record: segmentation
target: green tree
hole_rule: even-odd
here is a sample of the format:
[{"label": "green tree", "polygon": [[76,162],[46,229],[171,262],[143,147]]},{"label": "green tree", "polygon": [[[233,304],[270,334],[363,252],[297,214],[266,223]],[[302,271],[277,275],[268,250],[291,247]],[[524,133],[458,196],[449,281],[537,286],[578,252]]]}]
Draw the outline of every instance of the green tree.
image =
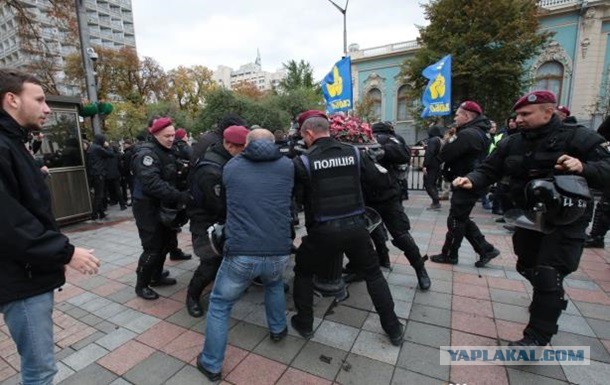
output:
[{"label": "green tree", "polygon": [[426,18],[430,21],[429,25],[419,28],[420,34],[418,41],[421,47],[416,53],[413,59],[404,64],[402,74],[412,83],[411,98],[420,98],[428,80],[421,75],[423,69],[448,54],[452,54],[452,103],[454,107],[460,102],[467,99],[476,101],[481,104],[487,116],[497,119],[504,119],[509,113],[513,103],[523,90],[527,81],[525,63],[537,54],[552,35],[538,31],[537,2],[530,0],[472,0],[467,2],[462,0],[432,0],[423,6]]},{"label": "green tree", "polygon": [[317,86],[314,82],[313,77],[313,69],[309,63],[302,60],[298,63],[294,60],[291,60],[286,63],[283,63],[283,67],[286,71],[286,77],[279,82],[280,91],[287,92],[298,89],[303,88],[309,89],[314,88]]}]

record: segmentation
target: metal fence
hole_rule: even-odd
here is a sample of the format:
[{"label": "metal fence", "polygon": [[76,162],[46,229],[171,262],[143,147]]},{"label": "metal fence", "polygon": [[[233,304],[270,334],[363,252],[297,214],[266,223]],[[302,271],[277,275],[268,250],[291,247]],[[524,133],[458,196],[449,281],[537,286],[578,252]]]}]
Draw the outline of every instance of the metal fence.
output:
[{"label": "metal fence", "polygon": [[416,155],[411,157],[411,165],[409,168],[407,175],[408,186],[409,190],[424,190],[422,166],[423,165],[424,157],[423,155]]}]

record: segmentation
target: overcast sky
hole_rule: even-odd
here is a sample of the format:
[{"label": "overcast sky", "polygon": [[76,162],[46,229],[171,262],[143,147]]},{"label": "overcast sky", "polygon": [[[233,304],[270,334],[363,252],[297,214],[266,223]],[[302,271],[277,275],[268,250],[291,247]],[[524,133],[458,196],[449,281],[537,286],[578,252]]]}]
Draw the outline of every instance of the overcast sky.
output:
[{"label": "overcast sky", "polygon": [[[255,61],[257,49],[261,52],[263,70],[272,72],[281,67],[282,63],[292,59],[309,61],[314,68],[316,78],[321,79],[341,57],[343,52],[342,15],[328,0],[236,0],[229,1],[199,0],[132,0],[138,55],[153,57],[167,70],[183,65],[204,65],[213,70],[219,65],[226,65],[235,69],[244,64]],[[418,0],[351,0],[348,5],[347,18],[348,44],[358,43],[362,49],[415,39],[418,34],[416,26],[426,23]],[[345,0],[335,0],[341,6],[345,6]]]}]

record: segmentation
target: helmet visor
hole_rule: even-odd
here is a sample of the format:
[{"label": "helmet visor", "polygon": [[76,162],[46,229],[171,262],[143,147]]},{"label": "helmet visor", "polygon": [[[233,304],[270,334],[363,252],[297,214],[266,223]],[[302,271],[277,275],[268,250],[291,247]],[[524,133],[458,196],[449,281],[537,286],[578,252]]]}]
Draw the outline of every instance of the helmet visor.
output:
[{"label": "helmet visor", "polygon": [[526,229],[537,231],[542,233],[549,234],[553,232],[555,228],[547,223],[544,219],[542,212],[527,212],[521,209],[512,209],[505,212],[504,217],[507,224]]}]

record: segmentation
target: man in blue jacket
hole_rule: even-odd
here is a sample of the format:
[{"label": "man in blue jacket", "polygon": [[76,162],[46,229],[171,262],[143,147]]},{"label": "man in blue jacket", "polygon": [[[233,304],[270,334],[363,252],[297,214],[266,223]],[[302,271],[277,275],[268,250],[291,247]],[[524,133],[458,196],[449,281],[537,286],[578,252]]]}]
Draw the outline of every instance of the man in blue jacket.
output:
[{"label": "man in blue jacket", "polygon": [[52,315],[54,290],[65,283],[65,264],[85,274],[94,274],[98,271],[99,261],[90,250],[72,246],[67,237],[60,232],[52,213],[50,193],[39,168],[25,146],[30,130],[40,130],[50,112],[40,81],[27,74],[14,70],[0,68],[0,212],[2,216],[0,223],[0,311],[20,354],[22,384],[51,385],[57,370],[54,358],[53,325]]},{"label": "man in blue jacket", "polygon": [[197,357],[197,367],[211,382],[221,379],[221,369],[227,344],[228,322],[232,307],[255,277],[260,277],[265,287],[265,301],[267,320],[271,340],[278,341],[287,335],[286,310],[283,276],[292,246],[291,231],[291,200],[294,183],[294,167],[291,160],[283,156],[274,142],[274,135],[266,129],[254,129],[247,136],[245,149],[241,154],[228,161],[223,170],[223,186],[225,191],[227,215],[225,230],[224,256],[212,291],[206,324],[206,337],[202,353]]}]

